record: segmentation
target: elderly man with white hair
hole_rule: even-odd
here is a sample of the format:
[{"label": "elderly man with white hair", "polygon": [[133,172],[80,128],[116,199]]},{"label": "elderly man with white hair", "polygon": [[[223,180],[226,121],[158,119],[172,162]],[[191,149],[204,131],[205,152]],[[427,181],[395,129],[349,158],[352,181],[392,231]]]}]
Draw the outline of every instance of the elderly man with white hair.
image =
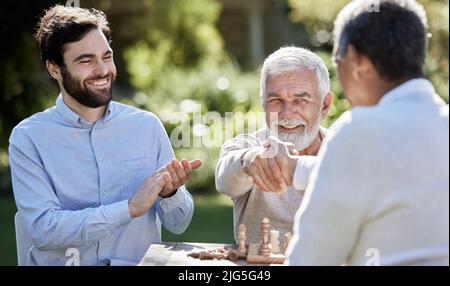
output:
[{"label": "elderly man with white hair", "polygon": [[[281,236],[288,232],[292,232],[295,213],[299,207],[302,200],[304,187],[298,182],[299,187],[292,186],[292,177],[286,177],[278,167],[276,172],[270,171],[275,166],[269,166],[267,150],[262,145],[270,135],[278,134],[278,138],[286,142],[290,142],[301,155],[316,156],[326,132],[320,125],[321,120],[325,117],[329,110],[332,100],[328,70],[325,64],[318,56],[306,49],[295,47],[284,47],[271,54],[265,61],[262,69],[261,84],[261,94],[262,102],[266,115],[266,127],[252,134],[242,134],[224,143],[216,170],[216,187],[218,191],[231,197],[234,205],[234,222],[235,238],[237,239],[237,227],[242,223],[246,225],[247,231],[247,242],[256,242],[260,240],[259,234],[260,222],[264,216],[270,219],[272,228],[279,231]],[[309,173],[308,166],[303,166],[304,173]]]}]

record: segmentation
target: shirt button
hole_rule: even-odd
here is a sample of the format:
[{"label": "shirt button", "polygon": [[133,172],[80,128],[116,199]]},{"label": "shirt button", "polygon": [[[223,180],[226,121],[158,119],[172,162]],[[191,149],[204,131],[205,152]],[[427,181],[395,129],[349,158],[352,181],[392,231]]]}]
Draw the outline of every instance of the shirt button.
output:
[{"label": "shirt button", "polygon": [[104,159],[101,157],[99,157],[98,160],[101,161]]}]

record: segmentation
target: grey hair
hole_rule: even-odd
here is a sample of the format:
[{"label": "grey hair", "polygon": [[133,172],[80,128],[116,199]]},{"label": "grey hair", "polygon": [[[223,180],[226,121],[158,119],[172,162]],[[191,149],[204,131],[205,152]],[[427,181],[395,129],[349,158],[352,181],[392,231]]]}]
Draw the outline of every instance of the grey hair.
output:
[{"label": "grey hair", "polygon": [[[366,55],[372,61],[380,75],[386,78],[395,79],[403,77],[411,77],[420,76],[426,53],[427,37],[426,31],[428,27],[426,13],[424,7],[414,0],[375,0],[371,1],[361,0],[353,0],[344,7],[338,14],[334,23],[333,38],[334,36],[333,62],[345,56],[348,45],[352,44],[357,51]],[[377,10],[372,9],[373,3],[378,6]]]},{"label": "grey hair", "polygon": [[268,56],[265,60],[261,71],[260,90],[260,95],[264,103],[266,91],[266,82],[268,77],[277,75],[299,69],[307,69],[314,70],[317,79],[318,91],[322,103],[324,98],[330,91],[330,80],[328,70],[325,64],[321,58],[309,50],[303,48],[292,46],[287,47],[283,47]]},{"label": "grey hair", "polygon": [[[425,28],[428,28],[428,23],[425,9],[422,5],[418,3],[414,0],[378,0],[374,1],[360,0],[354,0],[349,3],[340,11],[335,20],[334,25],[334,29],[333,34],[334,42],[337,44],[343,29],[350,21],[354,19],[361,14],[365,12],[370,12],[371,5],[375,2],[379,5],[385,3],[394,3],[411,11],[415,13],[419,18]],[[378,11],[371,11],[376,13]]]}]

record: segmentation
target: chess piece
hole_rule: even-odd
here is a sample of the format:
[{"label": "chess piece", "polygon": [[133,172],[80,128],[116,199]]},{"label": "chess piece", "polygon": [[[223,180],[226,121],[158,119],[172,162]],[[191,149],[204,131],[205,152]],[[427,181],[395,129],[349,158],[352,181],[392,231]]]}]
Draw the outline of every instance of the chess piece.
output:
[{"label": "chess piece", "polygon": [[232,261],[237,261],[241,257],[241,253],[239,251],[233,250],[229,250],[227,258],[228,259]]},{"label": "chess piece", "polygon": [[215,253],[214,256],[215,259],[221,260],[228,259],[229,253]]},{"label": "chess piece", "polygon": [[261,226],[261,240],[259,250],[259,254],[263,256],[270,256],[271,252],[270,237],[270,220],[266,217],[262,219]]},{"label": "chess piece", "polygon": [[207,251],[203,251],[199,253],[199,259],[202,260],[213,260],[214,258],[214,254]]},{"label": "chess piece", "polygon": [[210,250],[213,256],[213,259],[224,260],[224,259],[228,259],[229,251],[223,248],[217,248],[219,249]]},{"label": "chess piece", "polygon": [[271,250],[273,254],[279,254],[280,252],[279,232],[280,231],[272,230],[271,230],[270,242],[271,246]]},{"label": "chess piece", "polygon": [[225,260],[236,261],[242,258],[247,258],[246,257],[246,255],[242,257],[241,253],[233,248],[229,247],[224,247],[226,248],[218,248],[188,253],[187,256],[190,257],[197,259],[204,260]]},{"label": "chess piece", "polygon": [[198,252],[193,252],[186,255],[189,257],[190,257],[198,259],[200,257],[200,253]]},{"label": "chess piece", "polygon": [[246,228],[244,224],[240,224],[238,228],[238,236],[237,240],[238,248],[238,252],[240,257],[245,257],[247,253],[246,244]]},{"label": "chess piece", "polygon": [[292,237],[292,234],[289,232],[288,231],[285,235],[283,246],[283,253],[285,254],[290,241]]}]

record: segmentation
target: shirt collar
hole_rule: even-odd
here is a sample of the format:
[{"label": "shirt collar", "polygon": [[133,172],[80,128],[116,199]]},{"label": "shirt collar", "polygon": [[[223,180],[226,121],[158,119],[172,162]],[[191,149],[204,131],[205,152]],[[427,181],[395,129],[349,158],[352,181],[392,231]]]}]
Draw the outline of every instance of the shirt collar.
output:
[{"label": "shirt collar", "polygon": [[409,80],[387,92],[381,99],[378,104],[381,105],[388,104],[394,101],[401,99],[411,99],[411,94],[414,94],[418,96],[426,96],[433,95],[435,92],[433,85],[426,79],[422,78],[415,79]]},{"label": "shirt collar", "polygon": [[[92,126],[93,124],[85,120],[67,106],[64,102],[61,94],[60,93],[56,100],[55,104],[57,112],[61,115],[64,120],[75,126],[79,127],[88,126]],[[110,101],[107,107],[107,111],[105,116],[104,116],[97,122],[104,123],[105,123],[111,119],[114,107],[113,101]]]}]

